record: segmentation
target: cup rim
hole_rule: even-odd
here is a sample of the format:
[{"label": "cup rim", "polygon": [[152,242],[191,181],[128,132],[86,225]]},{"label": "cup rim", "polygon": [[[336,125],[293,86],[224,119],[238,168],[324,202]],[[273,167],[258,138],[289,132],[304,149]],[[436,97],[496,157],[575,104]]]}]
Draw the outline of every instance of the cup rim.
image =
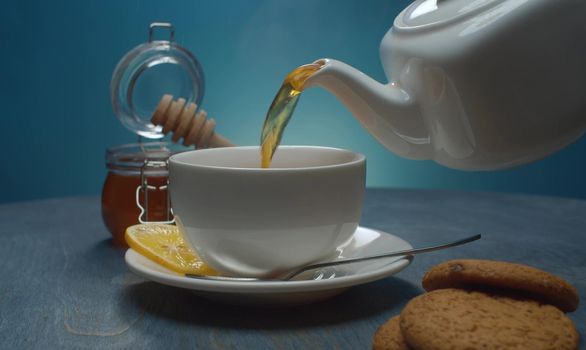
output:
[{"label": "cup rim", "polygon": [[[169,164],[176,164],[192,168],[229,171],[239,171],[264,173],[285,172],[305,171],[331,169],[346,167],[358,164],[365,162],[366,157],[363,154],[346,149],[333,147],[319,146],[291,145],[282,145],[278,149],[316,149],[341,152],[345,152],[354,156],[351,160],[335,164],[322,165],[318,166],[289,167],[267,168],[260,168],[260,146],[239,146],[220,148],[213,148],[201,149],[183,152],[172,155],[169,159]],[[222,152],[233,148],[244,149],[257,149],[259,152],[259,167],[236,167],[212,165],[195,164],[179,160],[186,155],[195,152]]]}]

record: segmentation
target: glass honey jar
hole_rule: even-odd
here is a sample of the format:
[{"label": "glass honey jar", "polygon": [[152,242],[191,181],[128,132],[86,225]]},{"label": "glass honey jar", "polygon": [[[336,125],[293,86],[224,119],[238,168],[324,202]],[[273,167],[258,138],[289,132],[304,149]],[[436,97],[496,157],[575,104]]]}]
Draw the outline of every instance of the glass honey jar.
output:
[{"label": "glass honey jar", "polygon": [[[123,236],[127,227],[135,224],[151,222],[170,223],[174,222],[168,190],[168,159],[170,155],[189,149],[170,142],[163,141],[163,127],[152,123],[151,118],[162,96],[168,94],[178,97],[187,105],[193,105],[193,113],[197,112],[203,96],[204,88],[203,72],[197,59],[187,50],[174,42],[174,27],[168,23],[152,23],[149,27],[149,41],[133,48],[120,60],[113,73],[110,89],[113,109],[119,121],[140,139],[136,143],[114,146],[107,149],[106,154],[107,175],[103,186],[101,200],[102,217],[106,227],[112,235],[114,245],[127,246]],[[168,30],[169,40],[154,40],[155,30]]]},{"label": "glass honey jar", "polygon": [[104,223],[112,235],[114,244],[120,246],[126,246],[124,235],[126,228],[134,224],[150,222],[167,223],[173,223],[174,219],[171,207],[168,189],[168,161],[169,156],[181,150],[176,145],[165,142],[146,142],[116,146],[108,149],[106,153],[106,165],[108,172],[103,187],[101,201],[102,216]]}]

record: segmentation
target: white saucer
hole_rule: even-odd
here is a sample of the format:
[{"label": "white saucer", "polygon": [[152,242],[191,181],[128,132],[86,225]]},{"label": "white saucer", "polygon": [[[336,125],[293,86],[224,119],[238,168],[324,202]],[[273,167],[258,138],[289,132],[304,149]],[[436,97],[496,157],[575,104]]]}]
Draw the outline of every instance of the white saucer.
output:
[{"label": "white saucer", "polygon": [[[304,273],[299,277],[307,279],[288,281],[231,281],[196,279],[181,276],[144,257],[132,249],[128,249],[125,255],[125,260],[130,270],[136,274],[152,281],[167,285],[188,289],[202,296],[230,303],[243,304],[253,304],[271,306],[275,305],[308,303],[324,299],[340,293],[349,287],[373,281],[396,274],[410,264],[413,257],[387,258],[325,268],[317,272]],[[413,248],[410,244],[404,240],[391,234],[363,227],[358,227],[351,240],[344,247],[340,248],[337,259],[372,255]]]}]

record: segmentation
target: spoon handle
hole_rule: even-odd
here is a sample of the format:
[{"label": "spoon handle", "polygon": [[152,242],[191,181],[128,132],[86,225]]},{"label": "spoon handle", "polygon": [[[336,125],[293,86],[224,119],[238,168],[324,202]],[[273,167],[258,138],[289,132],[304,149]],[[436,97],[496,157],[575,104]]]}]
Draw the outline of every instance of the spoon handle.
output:
[{"label": "spoon handle", "polygon": [[404,256],[409,255],[414,255],[448,248],[457,246],[477,240],[481,238],[481,234],[477,234],[472,236],[451,242],[434,246],[428,247],[409,249],[390,253],[386,253],[364,257],[340,259],[338,260],[328,262],[318,263],[306,266],[289,274],[282,277],[283,280],[288,280],[305,271],[320,268],[339,265],[384,258]]}]

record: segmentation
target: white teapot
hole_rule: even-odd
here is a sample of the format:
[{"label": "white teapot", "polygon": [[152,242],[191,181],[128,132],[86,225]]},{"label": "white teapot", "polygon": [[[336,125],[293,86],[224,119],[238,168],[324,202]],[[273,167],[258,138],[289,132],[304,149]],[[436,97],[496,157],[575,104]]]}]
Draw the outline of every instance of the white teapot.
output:
[{"label": "white teapot", "polygon": [[321,86],[336,95],[379,142],[398,155],[414,159],[430,159],[452,168],[471,170],[484,170],[505,168],[533,161],[556,151],[579,138],[586,131],[586,0],[418,0],[402,11],[382,41],[380,48],[381,58],[389,83],[381,84],[347,64],[331,59],[317,60],[323,67],[307,80],[306,86]]}]

